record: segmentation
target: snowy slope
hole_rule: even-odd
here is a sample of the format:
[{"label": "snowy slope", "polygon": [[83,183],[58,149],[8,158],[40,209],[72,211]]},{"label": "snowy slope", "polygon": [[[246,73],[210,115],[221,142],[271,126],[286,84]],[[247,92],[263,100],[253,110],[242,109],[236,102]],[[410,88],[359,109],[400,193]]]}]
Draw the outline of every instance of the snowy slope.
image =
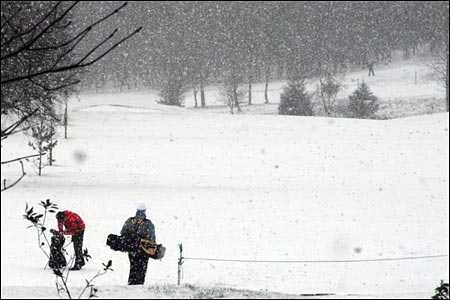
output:
[{"label": "snowy slope", "polygon": [[[112,259],[114,272],[96,279],[100,297],[184,297],[220,295],[246,298],[258,297],[245,289],[265,292],[260,297],[281,297],[277,292],[297,295],[302,294],[331,293],[343,297],[428,297],[441,279],[448,281],[449,257],[414,260],[348,263],[241,263],[185,260],[183,283],[189,286],[175,287],[177,276],[178,243],[183,243],[185,257],[193,257],[256,260],[340,260],[392,258],[443,254],[449,254],[448,176],[449,150],[448,113],[385,121],[299,117],[212,114],[154,104],[155,95],[134,93],[127,95],[84,96],[71,101],[69,140],[61,140],[55,151],[56,166],[45,168],[40,178],[28,164],[28,174],[17,187],[2,193],[1,210],[1,249],[2,297],[57,297],[51,271],[43,269],[47,260],[37,247],[35,233],[22,218],[26,202],[32,205],[49,198],[62,208],[77,211],[86,220],[85,244],[93,258],[81,272],[71,272],[70,286],[76,290],[101,269],[101,263]],[[155,224],[158,241],[168,246],[164,261],[150,261],[145,287],[126,288],[129,264],[125,254],[112,251],[105,244],[108,233],[118,233],[126,218],[134,214],[135,204],[142,201],[147,204],[149,216]],[[4,142],[1,159],[12,157],[16,148],[26,152],[26,138],[15,136]],[[16,166],[2,167],[2,179],[11,178],[19,171]],[[50,218],[49,225],[57,226],[55,220]],[[237,288],[233,292],[223,288]]]}]

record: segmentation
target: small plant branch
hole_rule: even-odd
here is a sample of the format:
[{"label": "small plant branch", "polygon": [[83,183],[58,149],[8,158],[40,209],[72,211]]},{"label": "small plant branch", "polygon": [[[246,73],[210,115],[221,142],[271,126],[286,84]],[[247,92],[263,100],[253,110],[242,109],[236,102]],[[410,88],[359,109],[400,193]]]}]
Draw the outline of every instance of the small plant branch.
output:
[{"label": "small plant branch", "polygon": [[[46,229],[45,224],[47,212],[54,213],[58,209],[57,205],[51,202],[49,198],[45,202],[41,201],[39,205],[44,206],[44,214],[39,214],[34,211],[34,207],[28,208],[28,204],[26,204],[24,219],[28,220],[33,224],[28,227],[33,227],[37,230],[38,245],[42,252],[43,252],[49,260],[50,256],[44,249],[43,247],[46,243],[50,250],[50,243],[46,235]],[[42,240],[42,236],[44,237],[45,243]]]}]

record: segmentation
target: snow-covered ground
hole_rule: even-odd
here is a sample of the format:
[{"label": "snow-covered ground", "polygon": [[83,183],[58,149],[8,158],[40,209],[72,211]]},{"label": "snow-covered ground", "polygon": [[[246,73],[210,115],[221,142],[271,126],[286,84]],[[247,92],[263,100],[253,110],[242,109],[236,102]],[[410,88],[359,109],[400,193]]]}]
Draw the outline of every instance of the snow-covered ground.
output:
[{"label": "snow-covered ground", "polygon": [[[441,113],[391,120],[366,120],[264,115],[232,115],[157,105],[155,93],[131,93],[112,95],[84,95],[70,101],[69,139],[60,138],[54,154],[55,166],[44,168],[42,177],[37,176],[30,165],[26,165],[27,176],[16,187],[2,193],[1,210],[1,298],[57,298],[52,270],[44,269],[47,260],[37,247],[36,233],[23,218],[25,202],[38,208],[37,203],[48,198],[57,203],[61,209],[73,210],[83,217],[87,225],[84,244],[93,257],[82,271],[70,273],[69,286],[76,292],[103,267],[101,263],[111,259],[114,271],[95,280],[100,298],[189,298],[296,298],[322,294],[321,298],[429,298],[441,279],[449,281],[449,256],[428,259],[337,263],[285,263],[227,262],[184,260],[182,286],[177,286],[178,243],[183,243],[185,257],[253,260],[320,261],[394,258],[449,254],[449,114]],[[105,244],[108,233],[118,233],[126,218],[134,214],[136,202],[144,202],[156,228],[157,240],[168,248],[163,261],[150,261],[145,285],[141,287],[126,287],[129,265],[127,255],[110,250]],[[2,142],[2,160],[30,153],[25,136],[16,135]],[[2,166],[1,179],[13,179],[20,171],[18,164]],[[51,217],[47,224],[55,228],[57,221]]]}]

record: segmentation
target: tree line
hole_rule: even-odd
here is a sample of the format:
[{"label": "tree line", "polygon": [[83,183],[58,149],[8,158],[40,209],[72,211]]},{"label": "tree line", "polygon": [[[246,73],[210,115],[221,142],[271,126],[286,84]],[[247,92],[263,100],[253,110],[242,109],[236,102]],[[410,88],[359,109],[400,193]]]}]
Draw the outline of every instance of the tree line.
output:
[{"label": "tree line", "polygon": [[[182,106],[182,95],[188,88],[195,92],[196,105],[204,107],[206,103],[204,88],[209,84],[223,84],[233,100],[238,94],[237,86],[257,82],[266,81],[266,102],[270,101],[267,97],[267,86],[270,79],[306,78],[334,74],[349,67],[366,65],[370,59],[389,62],[393,50],[402,49],[406,57],[413,55],[419,46],[426,45],[431,53],[442,53],[448,57],[448,30],[449,4],[445,1],[279,1],[231,1],[172,1],[168,2],[131,2],[130,7],[118,21],[126,23],[138,22],[144,25],[141,37],[123,45],[121,52],[113,53],[109,59],[90,69],[83,83],[83,88],[90,90],[112,88],[117,90],[150,88],[159,90],[164,103]],[[78,15],[88,19],[89,10]],[[104,7],[110,2],[94,4]]]}]

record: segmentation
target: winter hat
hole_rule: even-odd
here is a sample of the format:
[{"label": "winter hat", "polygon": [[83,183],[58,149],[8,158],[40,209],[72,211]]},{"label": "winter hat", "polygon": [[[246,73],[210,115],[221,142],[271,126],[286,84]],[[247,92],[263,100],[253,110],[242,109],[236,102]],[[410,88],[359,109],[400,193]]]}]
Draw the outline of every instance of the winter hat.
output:
[{"label": "winter hat", "polygon": [[137,210],[140,211],[146,211],[146,209],[145,204],[141,203],[138,203],[137,206]]},{"label": "winter hat", "polygon": [[56,219],[59,221],[63,221],[65,218],[65,212],[63,211],[61,211],[56,214]]}]

